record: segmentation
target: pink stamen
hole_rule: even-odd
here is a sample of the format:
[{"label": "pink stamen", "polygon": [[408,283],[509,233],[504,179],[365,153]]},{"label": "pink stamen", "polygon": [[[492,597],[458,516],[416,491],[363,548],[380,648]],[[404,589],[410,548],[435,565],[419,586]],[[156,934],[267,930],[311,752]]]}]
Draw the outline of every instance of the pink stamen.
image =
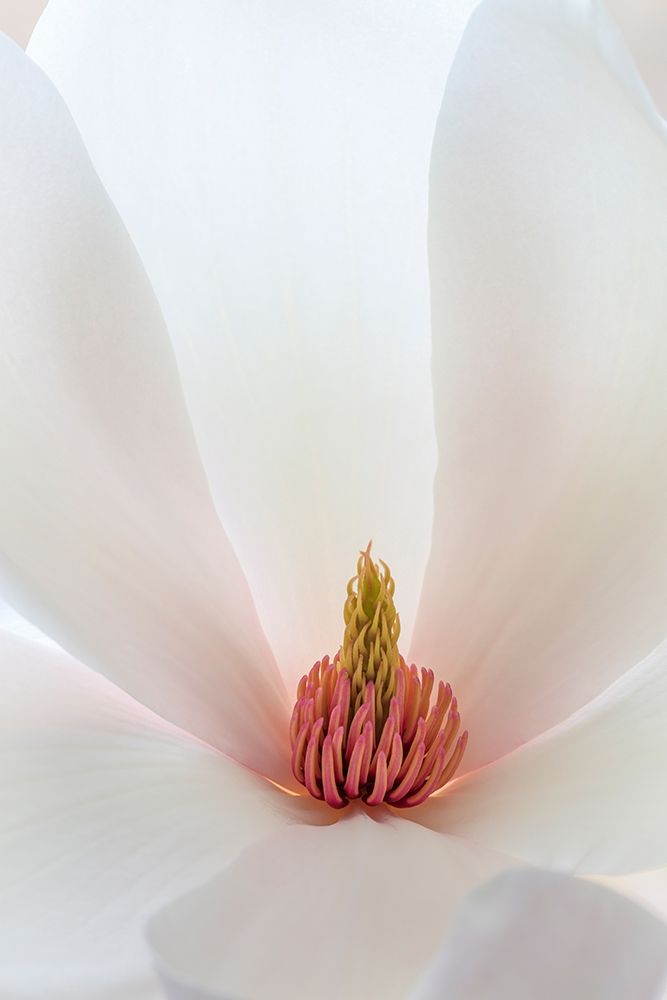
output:
[{"label": "pink stamen", "polygon": [[323,798],[322,789],[320,783],[321,776],[320,753],[320,737],[323,726],[323,720],[319,718],[313,727],[312,727],[306,750],[304,769],[304,783],[310,794],[317,798]]},{"label": "pink stamen", "polygon": [[411,752],[409,764],[402,778],[399,782],[396,788],[391,791],[388,796],[388,801],[394,803],[400,802],[415,785],[415,781],[422,763],[425,753],[426,748],[424,742],[415,744],[414,753]]},{"label": "pink stamen", "polygon": [[368,717],[373,730],[375,730],[376,708],[374,693],[375,695],[375,687],[372,681],[367,683],[364,701],[368,706]]},{"label": "pink stamen", "polygon": [[305,723],[299,731],[297,739],[293,742],[291,763],[293,772],[298,781],[305,784],[304,773],[304,760],[308,737],[310,730],[310,723]]},{"label": "pink stamen", "polygon": [[342,712],[340,704],[336,704],[333,708],[329,716],[327,731],[328,733],[333,734],[339,727],[342,721]]},{"label": "pink stamen", "polygon": [[352,723],[349,729],[346,750],[346,760],[349,762],[357,742],[360,737],[370,711],[368,704],[364,703],[359,708],[352,719]]},{"label": "pink stamen", "polygon": [[417,755],[419,746],[423,745],[425,750],[426,745],[424,741],[424,736],[425,724],[423,719],[419,719],[414,737],[409,751],[399,772],[398,779],[401,783],[405,775],[412,766],[414,760]]},{"label": "pink stamen", "polygon": [[361,798],[371,807],[385,803],[402,808],[420,805],[454,776],[464,754],[468,738],[467,730],[459,737],[460,715],[449,684],[438,683],[435,701],[431,704],[434,682],[433,671],[408,667],[402,659],[396,673],[395,692],[383,709],[373,681],[367,681],[363,693],[356,698],[357,709],[350,705],[351,679],[336,658],[324,657],[300,680],[289,729],[292,752],[292,772],[311,795],[338,809],[347,805],[350,799]]},{"label": "pink stamen", "polygon": [[437,701],[431,710],[427,719],[427,727],[425,736],[427,743],[431,742],[439,731],[452,698],[452,690],[449,684],[445,685],[442,681],[439,684]]},{"label": "pink stamen", "polygon": [[334,757],[334,768],[335,778],[337,785],[343,785],[345,778],[345,770],[343,760],[343,754],[342,750],[345,734],[345,730],[344,726],[340,726],[334,733],[332,744]]},{"label": "pink stamen", "polygon": [[400,734],[396,733],[393,738],[392,743],[392,751],[391,756],[388,762],[388,768],[387,787],[392,790],[403,762],[403,744]]},{"label": "pink stamen", "polygon": [[387,790],[387,766],[385,752],[381,751],[378,756],[377,761],[374,785],[370,795],[366,799],[366,803],[371,806],[378,805],[384,800]]},{"label": "pink stamen", "polygon": [[460,724],[460,716],[456,708],[456,699],[454,699],[448,716],[448,720],[444,731],[445,733],[445,739],[444,746],[447,751],[450,748],[457,734]]},{"label": "pink stamen", "polygon": [[368,721],[365,725],[361,739],[363,743],[364,749],[360,774],[360,784],[365,785],[368,781],[371,759],[373,754],[374,736],[374,729],[372,721]]},{"label": "pink stamen", "polygon": [[364,752],[364,744],[362,739],[359,738],[350,759],[344,789],[345,793],[351,798],[359,797],[360,793],[360,778]]},{"label": "pink stamen", "polygon": [[406,681],[404,671],[399,669],[396,678],[396,700],[398,707],[398,723],[397,728],[402,730],[405,716]]},{"label": "pink stamen", "polygon": [[416,727],[419,717],[419,708],[421,697],[421,687],[416,667],[413,665],[408,673],[406,671],[406,697],[405,714],[402,734],[405,741],[411,742],[414,737]]},{"label": "pink stamen", "polygon": [[[436,756],[433,769],[428,779],[424,782],[419,790],[406,797],[403,804],[407,807],[415,806],[424,802],[436,787],[441,775],[445,760],[445,754],[442,749]],[[419,777],[414,784],[419,785]]]},{"label": "pink stamen", "polygon": [[300,713],[303,700],[302,698],[298,698],[295,704],[290,723],[290,743],[293,748],[298,735],[300,727]]},{"label": "pink stamen", "polygon": [[332,737],[328,734],[324,741],[322,752],[322,776],[323,794],[327,803],[335,808],[341,808],[347,804],[347,800],[342,797],[339,792],[337,786],[335,772],[335,760]]},{"label": "pink stamen", "polygon": [[394,701],[392,699],[392,708],[385,724],[382,730],[381,736],[376,749],[372,764],[376,766],[380,754],[384,753],[386,758],[390,751],[396,726],[396,713]]},{"label": "pink stamen", "polygon": [[443,771],[438,783],[438,789],[442,788],[453,776],[463,756],[468,740],[468,732],[464,731],[457,744],[455,751]]},{"label": "pink stamen", "polygon": [[422,674],[421,695],[419,701],[419,714],[420,718],[426,718],[429,708],[431,693],[434,682],[434,673],[430,670],[422,669]]}]

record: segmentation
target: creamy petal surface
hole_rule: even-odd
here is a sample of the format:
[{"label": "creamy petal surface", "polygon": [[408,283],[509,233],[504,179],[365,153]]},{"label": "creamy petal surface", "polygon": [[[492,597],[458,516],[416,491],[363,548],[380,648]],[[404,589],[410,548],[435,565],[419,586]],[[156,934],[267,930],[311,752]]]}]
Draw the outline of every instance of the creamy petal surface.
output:
[{"label": "creamy petal surface", "polygon": [[663,793],[667,744],[667,642],[588,705],[561,724],[503,758],[461,778],[440,798],[432,800],[419,811],[419,820],[442,831],[467,838],[538,865],[589,874],[619,874],[667,865],[667,801]]},{"label": "creamy petal surface", "polygon": [[438,948],[456,902],[472,888],[514,862],[456,838],[439,836],[405,819],[376,818],[357,812],[327,828],[294,827],[251,848],[212,882],[166,907],[150,924],[149,936],[170,1000],[216,1000],[232,996],[252,1000],[292,1000],[296,997],[315,997],[319,1000],[366,1000],[370,997],[402,1000],[419,979]]},{"label": "creamy petal surface", "polygon": [[63,101],[45,76],[12,42],[0,37],[0,211],[3,217],[0,250],[0,418],[7,433],[0,434],[0,591],[26,617],[83,661],[101,671],[152,709],[254,767],[286,781],[288,698],[261,629],[244,576],[213,508],[181,393],[171,348],[157,303],[125,230],[95,174]]},{"label": "creamy petal surface", "polygon": [[334,653],[340,641],[340,597],[351,557],[372,537],[396,574],[405,635],[411,630],[430,541],[435,450],[431,397],[426,248],[427,175],[433,128],[449,63],[474,0],[334,4],[267,0],[149,0],[138,5],[132,0],[51,0],[29,48],[64,94],[99,172],[142,255],[172,336],[194,427],[219,510],[256,596],[260,616],[286,675],[294,682],[323,653]]},{"label": "creamy petal surface", "polygon": [[409,1000],[536,1000],[638,1000],[660,1000],[667,982],[667,925],[652,917],[646,910],[599,886],[557,873],[523,870],[503,873],[471,894],[457,910],[439,959]]},{"label": "creamy petal surface", "polygon": [[293,821],[322,822],[322,815],[309,802],[288,796],[232,761],[154,715],[100,676],[49,645],[0,632],[0,855],[0,996],[67,1000],[153,1000],[160,995],[142,935],[143,924],[156,908],[213,874],[252,841]]},{"label": "creamy petal surface", "polygon": [[414,658],[442,671],[455,687],[472,733],[464,767],[491,760],[569,715],[651,651],[667,632],[667,283],[667,134],[618,31],[595,0],[498,0],[481,5],[471,19],[451,72],[437,130],[431,174],[430,239],[433,316],[433,364],[440,457],[433,544],[413,646]]}]

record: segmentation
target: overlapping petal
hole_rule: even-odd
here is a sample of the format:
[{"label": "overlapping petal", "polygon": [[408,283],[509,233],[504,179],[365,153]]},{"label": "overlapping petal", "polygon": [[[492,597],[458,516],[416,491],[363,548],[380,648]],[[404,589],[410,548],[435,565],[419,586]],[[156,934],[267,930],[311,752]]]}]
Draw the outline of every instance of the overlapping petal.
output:
[{"label": "overlapping petal", "polygon": [[398,596],[405,634],[411,630],[430,540],[435,452],[430,383],[426,232],[427,172],[433,128],[449,63],[473,1],[369,4],[262,0],[113,2],[52,0],[29,48],[64,94],[99,172],[140,251],[172,335],[194,426],[219,510],[253,588],[263,623],[285,673],[295,680],[318,656],[335,652],[341,637],[341,601],[359,549],[373,536],[376,551],[390,563],[400,584]]},{"label": "overlapping petal", "polygon": [[214,881],[164,908],[151,922],[148,935],[171,1000],[200,1000],[236,996],[264,1000],[291,1000],[295,997],[316,997],[320,1000],[366,1000],[370,997],[402,1000],[416,983],[438,947],[457,901],[478,883],[507,867],[507,859],[454,838],[439,836],[407,820],[378,821],[363,813],[354,813],[327,828],[294,827],[253,846]]},{"label": "overlapping petal", "polygon": [[0,5],[0,31],[15,39],[20,45],[25,46],[38,19],[46,5],[47,0],[20,0],[19,4],[11,0],[4,0]]},{"label": "overlapping petal", "polygon": [[287,774],[286,695],[240,567],[218,521],[198,457],[162,318],[139,260],[92,167],[62,99],[43,74],[12,42],[0,38],[0,212],[3,220],[0,247],[0,419],[4,430],[0,437],[0,573],[18,610],[69,650],[161,714],[247,763],[278,778]]},{"label": "overlapping petal", "polygon": [[667,9],[661,0],[606,0],[607,8],[623,32],[634,59],[650,91],[658,109],[664,118],[667,113],[667,68],[664,57],[665,45],[667,38]]},{"label": "overlapping petal", "polygon": [[442,668],[455,687],[471,730],[468,767],[494,758],[567,716],[650,652],[667,633],[667,283],[667,133],[617,31],[597,0],[499,0],[482,4],[471,21],[451,71],[436,136],[431,177],[430,245],[433,310],[433,358],[440,459],[433,544],[413,650],[426,665]]},{"label": "overlapping petal", "polygon": [[612,892],[580,879],[541,871],[520,870],[503,873],[471,894],[458,909],[438,961],[409,1000],[534,1000],[538,996],[544,1000],[611,1000],[660,999],[667,984],[667,925],[651,916],[647,911]]},{"label": "overlapping petal", "polygon": [[667,642],[592,702],[559,725],[500,760],[463,777],[443,797],[425,805],[419,819],[437,829],[462,836],[537,865],[590,874],[617,874],[667,866],[667,802],[661,793],[667,756]]},{"label": "overlapping petal", "polygon": [[252,841],[293,821],[320,822],[309,802],[285,795],[252,773],[154,715],[104,679],[51,646],[0,631],[0,855],[0,996],[7,998],[48,996],[51,1000],[152,1000],[160,994],[142,938],[143,924],[156,908],[214,873]]},{"label": "overlapping petal", "polygon": [[657,869],[637,872],[622,876],[605,876],[596,878],[597,882],[639,903],[667,923],[667,866]]},{"label": "overlapping petal", "polygon": [[14,608],[4,602],[0,601],[0,629],[26,638],[34,639],[50,644],[57,645],[49,637],[45,635],[30,622],[17,613]]}]

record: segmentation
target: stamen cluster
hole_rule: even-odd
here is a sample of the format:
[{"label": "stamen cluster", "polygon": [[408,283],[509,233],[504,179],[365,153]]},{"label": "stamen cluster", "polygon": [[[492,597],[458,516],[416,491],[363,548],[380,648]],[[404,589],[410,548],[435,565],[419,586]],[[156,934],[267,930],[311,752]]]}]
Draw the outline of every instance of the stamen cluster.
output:
[{"label": "stamen cluster", "polygon": [[401,657],[395,677],[395,693],[390,699],[386,719],[379,711],[374,680],[365,681],[363,697],[356,708],[351,703],[353,681],[336,656],[333,661],[324,656],[300,681],[290,727],[293,773],[314,797],[335,808],[343,808],[352,799],[361,798],[370,806],[384,802],[397,807],[417,806],[451,779],[461,761],[467,742],[467,731],[457,738],[461,718],[449,684],[439,683],[435,703],[430,707],[434,678],[433,671],[408,667]]}]

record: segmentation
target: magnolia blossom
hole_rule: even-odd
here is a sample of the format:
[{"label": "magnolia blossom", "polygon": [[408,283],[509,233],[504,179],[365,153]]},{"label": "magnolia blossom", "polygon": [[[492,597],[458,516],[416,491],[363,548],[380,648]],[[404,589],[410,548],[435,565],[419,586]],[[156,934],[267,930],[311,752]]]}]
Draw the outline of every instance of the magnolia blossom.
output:
[{"label": "magnolia blossom", "polygon": [[[658,996],[667,975],[667,943],[658,870],[667,864],[664,762],[667,749],[667,338],[667,154],[665,126],[614,22],[596,0],[490,0],[475,4],[200,0],[51,0],[26,56],[10,40],[0,39],[0,406],[0,569],[4,597],[40,631],[35,637],[0,629],[2,748],[0,996],[17,1000],[117,1000],[243,998],[639,998]],[[354,736],[367,741],[354,758],[352,713],[336,706],[332,685],[341,679],[367,707]],[[422,756],[399,794],[400,770],[411,751]],[[613,889],[652,898],[653,914]],[[344,775],[332,756],[350,746]],[[382,763],[380,721],[391,724]],[[390,742],[400,756],[391,782]]]}]

